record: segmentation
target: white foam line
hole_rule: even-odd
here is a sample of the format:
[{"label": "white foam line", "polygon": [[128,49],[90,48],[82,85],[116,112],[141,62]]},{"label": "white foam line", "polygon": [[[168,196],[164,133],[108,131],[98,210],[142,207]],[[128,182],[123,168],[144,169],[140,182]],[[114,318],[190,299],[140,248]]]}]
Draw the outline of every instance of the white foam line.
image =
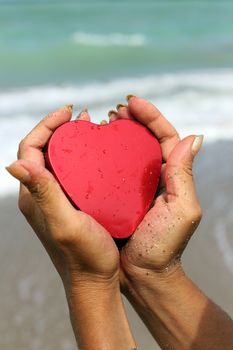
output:
[{"label": "white foam line", "polygon": [[187,115],[192,114],[200,113],[204,116],[212,114],[209,118],[211,122],[219,115],[227,115],[228,119],[232,117],[232,112],[233,104],[232,100],[233,86],[233,70],[223,70],[204,72],[174,73],[155,76],[148,76],[140,78],[119,79],[104,83],[93,82],[83,86],[75,85],[53,86],[34,86],[6,91],[0,91],[0,116],[7,116],[11,113],[16,114],[32,112],[44,110],[49,110],[54,107],[74,101],[79,105],[87,105],[90,107],[111,104],[113,100],[120,100],[130,92],[140,96],[148,97],[168,106],[173,106],[172,111],[174,114],[174,106],[180,114],[185,107]]},{"label": "white foam line", "polygon": [[102,47],[111,46],[144,46],[147,42],[147,40],[145,36],[141,34],[135,34],[127,35],[119,33],[113,33],[106,35],[80,32],[76,32],[71,36],[71,40],[78,44],[86,46],[98,46]]},{"label": "white foam line", "polygon": [[219,250],[220,250],[223,260],[224,263],[227,269],[233,274],[233,249],[232,249],[228,240],[224,225],[222,222],[218,222],[215,228],[215,235]]}]

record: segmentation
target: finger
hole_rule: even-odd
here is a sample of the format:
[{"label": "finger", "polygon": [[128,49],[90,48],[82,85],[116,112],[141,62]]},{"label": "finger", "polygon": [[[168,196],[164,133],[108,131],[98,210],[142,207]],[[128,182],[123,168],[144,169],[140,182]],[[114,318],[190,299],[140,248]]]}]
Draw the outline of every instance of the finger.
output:
[{"label": "finger", "polygon": [[[34,201],[44,214],[46,218],[55,220],[49,221],[59,224],[59,218],[62,218],[64,224],[64,217],[67,212],[70,216],[71,210],[75,210],[72,206],[61,189],[59,185],[51,173],[45,168],[41,165],[31,161],[25,160],[18,160],[6,168],[9,173],[18,180],[26,187]],[[67,217],[68,222],[72,218]]]},{"label": "finger", "polygon": [[91,119],[90,115],[88,111],[88,109],[85,109],[81,111],[79,115],[78,115],[76,119],[79,120],[91,121]]},{"label": "finger", "polygon": [[203,136],[190,136],[179,142],[171,154],[167,162],[166,169],[166,197],[168,202],[178,199],[180,203],[186,206],[188,201],[193,207],[198,203],[192,171],[193,161],[196,155],[199,151],[202,145],[203,141]]},{"label": "finger", "polygon": [[118,119],[117,115],[117,111],[111,110],[108,112],[109,122],[110,123]]},{"label": "finger", "polygon": [[119,104],[116,107],[117,111],[117,115],[118,119],[128,119],[135,120],[131,114],[127,105]]},{"label": "finger", "polygon": [[110,123],[116,120],[121,119],[128,119],[135,120],[132,116],[129,111],[128,106],[120,104],[119,103],[116,107],[117,111],[113,110],[110,110],[108,114]]},{"label": "finger", "polygon": [[[66,122],[70,120],[72,115],[72,107],[73,106],[69,105],[47,115],[20,143],[18,153],[18,159],[30,160],[44,166],[45,164],[44,160],[44,156],[42,150],[45,145],[48,141],[50,137],[57,127]],[[21,182],[20,186],[20,190],[19,201],[22,202],[22,198],[33,206],[33,201],[30,200],[30,194],[24,185]]]},{"label": "finger", "polygon": [[105,125],[109,123],[106,121],[106,120],[102,120],[100,123],[100,125]]},{"label": "finger", "polygon": [[176,130],[167,120],[155,106],[149,102],[143,99],[139,98],[135,96],[130,95],[127,97],[128,101],[129,111],[134,117],[136,119],[150,129],[154,134],[160,143],[162,151],[163,159],[165,161],[167,160],[169,155],[173,149],[179,141],[179,136]]},{"label": "finger", "polygon": [[19,146],[18,155],[18,159],[24,159],[31,160],[39,164],[44,165],[44,158],[42,150],[57,127],[70,120],[72,115],[72,106],[66,106],[52,113],[51,113],[42,120],[21,142]]}]

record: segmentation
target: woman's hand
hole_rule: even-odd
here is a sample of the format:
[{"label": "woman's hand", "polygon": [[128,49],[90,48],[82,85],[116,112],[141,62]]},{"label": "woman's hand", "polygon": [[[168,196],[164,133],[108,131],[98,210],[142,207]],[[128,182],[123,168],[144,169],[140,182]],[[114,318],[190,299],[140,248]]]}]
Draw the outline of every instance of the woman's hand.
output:
[{"label": "woman's hand", "polygon": [[[46,116],[20,143],[18,154],[19,160],[12,164],[7,169],[12,175],[20,181],[19,207],[46,249],[63,281],[70,309],[71,320],[80,349],[129,349],[134,347],[134,342],[130,332],[121,299],[119,288],[119,254],[114,242],[109,233],[91,217],[73,207],[52,174],[45,167],[43,149],[50,137],[57,127],[70,120],[72,113],[72,108],[68,106]],[[79,117],[86,120],[85,113]]]},{"label": "woman's hand", "polygon": [[149,128],[158,140],[161,146],[163,159],[162,174],[157,196],[155,198],[153,205],[127,244],[122,250],[121,254],[122,266],[126,275],[142,271],[143,273],[152,271],[167,274],[179,265],[181,255],[189,239],[199,224],[201,217],[201,210],[195,190],[192,174],[192,163],[194,158],[201,146],[202,142],[202,137],[190,136],[181,141],[178,134],[174,128],[163,116],[155,106],[145,100],[131,95],[127,106],[121,105],[118,106],[118,112],[110,112],[110,121],[123,118],[128,118],[135,119]]},{"label": "woman's hand", "polygon": [[233,330],[233,323],[227,315],[201,292],[193,282],[186,277],[181,266],[181,256],[190,238],[199,224],[201,217],[201,210],[196,193],[192,173],[192,163],[202,144],[203,136],[190,136],[181,141],[176,131],[171,125],[153,105],[142,99],[130,95],[128,106],[118,105],[118,112],[110,112],[110,121],[120,118],[134,118],[149,128],[160,142],[163,156],[163,163],[160,187],[153,206],[147,214],[128,243],[121,251],[121,260],[122,272],[121,277],[122,289],[159,344],[162,349],[228,349],[233,348],[232,334]]},{"label": "woman's hand", "polygon": [[90,279],[100,279],[112,281],[112,279],[117,278],[118,270],[118,252],[111,237],[106,230],[91,217],[75,209],[71,204],[63,192],[61,188],[53,176],[45,167],[43,149],[52,134],[58,126],[70,120],[72,109],[68,106],[48,115],[22,140],[19,146],[18,156],[18,160],[6,169],[21,182],[19,198],[19,207],[29,223],[33,228],[39,238],[49,254],[60,275],[65,283],[69,280]]}]

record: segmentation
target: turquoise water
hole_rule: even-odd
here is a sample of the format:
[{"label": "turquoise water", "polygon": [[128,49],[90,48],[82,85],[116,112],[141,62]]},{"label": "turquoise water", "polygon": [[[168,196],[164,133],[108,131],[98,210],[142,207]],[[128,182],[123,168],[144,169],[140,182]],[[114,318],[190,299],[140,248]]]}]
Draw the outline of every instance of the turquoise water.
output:
[{"label": "turquoise water", "polygon": [[[205,142],[233,138],[233,1],[181,1],[177,0],[165,1],[118,1],[114,0],[102,1],[38,1],[0,1],[0,139],[5,148],[0,154],[0,164],[1,168],[15,159],[19,141],[28,133],[43,116],[59,107],[70,103],[74,103],[74,115],[87,106],[92,116],[92,120],[97,123],[107,116],[108,111],[124,101],[127,94],[131,93],[147,98],[157,105],[183,136],[190,134],[205,134]],[[0,173],[0,196],[17,191],[17,183],[10,180],[8,174],[2,169]]]},{"label": "turquoise water", "polygon": [[200,68],[233,67],[233,2],[215,1],[110,1],[53,1],[10,1],[0,2],[0,88],[44,84],[81,83],[91,81],[105,81],[116,78],[142,76],[150,74]]}]

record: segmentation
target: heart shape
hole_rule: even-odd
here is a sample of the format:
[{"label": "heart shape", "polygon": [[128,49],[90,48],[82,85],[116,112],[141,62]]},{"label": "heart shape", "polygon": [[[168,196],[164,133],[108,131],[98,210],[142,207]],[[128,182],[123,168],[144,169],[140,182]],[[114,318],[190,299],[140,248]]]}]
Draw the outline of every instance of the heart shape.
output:
[{"label": "heart shape", "polygon": [[99,223],[105,227],[114,238],[125,238],[130,236],[135,230],[147,212],[153,200],[158,185],[161,169],[162,158],[160,144],[152,133],[145,127],[136,121],[128,120],[118,120],[106,125],[97,125],[87,121],[76,120],[65,123],[54,132],[48,143],[46,155],[47,166],[55,176],[68,197],[76,207],[95,218]]}]

